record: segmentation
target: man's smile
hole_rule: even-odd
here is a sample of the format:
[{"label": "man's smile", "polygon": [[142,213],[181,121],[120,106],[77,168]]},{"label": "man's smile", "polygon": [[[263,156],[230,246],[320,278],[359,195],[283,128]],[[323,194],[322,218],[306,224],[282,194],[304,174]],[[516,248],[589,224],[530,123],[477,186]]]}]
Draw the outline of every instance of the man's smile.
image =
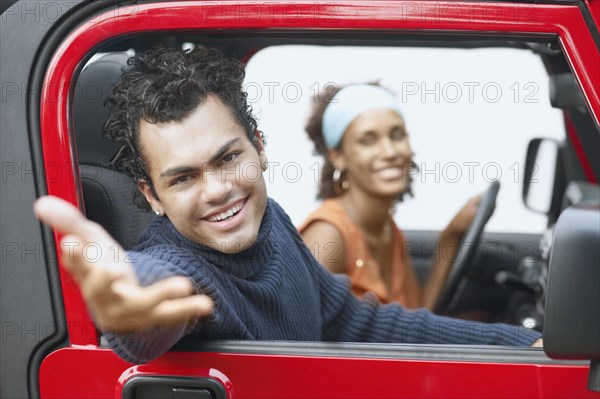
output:
[{"label": "man's smile", "polygon": [[208,217],[202,218],[210,222],[219,222],[230,218],[238,214],[245,204],[246,198],[235,202],[233,205],[225,207],[225,208],[212,213]]}]

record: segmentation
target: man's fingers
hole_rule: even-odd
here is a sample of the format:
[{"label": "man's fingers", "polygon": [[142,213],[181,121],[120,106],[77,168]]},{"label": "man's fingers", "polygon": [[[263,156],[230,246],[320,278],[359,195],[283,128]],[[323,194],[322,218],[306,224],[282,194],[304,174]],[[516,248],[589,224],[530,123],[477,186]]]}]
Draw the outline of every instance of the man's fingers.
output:
[{"label": "man's fingers", "polygon": [[[166,300],[182,298],[192,295],[196,292],[192,283],[188,278],[181,276],[174,276],[157,282],[141,289],[141,301],[143,302],[143,306],[153,307]],[[115,290],[119,289],[117,281],[115,284]]]},{"label": "man's fingers", "polygon": [[108,234],[94,223],[86,219],[79,209],[63,199],[53,196],[45,196],[38,199],[34,204],[34,211],[37,217],[44,223],[49,225],[64,234],[75,235],[88,242],[107,238]]},{"label": "man's fingers", "polygon": [[194,286],[189,279],[182,276],[176,276],[167,278],[154,283],[146,287],[133,287],[127,280],[117,279],[111,282],[109,289],[113,294],[121,298],[127,298],[128,307],[127,311],[133,314],[150,312],[162,302],[174,299],[184,298],[196,293]]},{"label": "man's fingers", "polygon": [[[143,308],[151,309],[148,320],[150,324],[160,324],[173,325],[187,322],[187,321],[210,315],[213,309],[213,301],[207,295],[194,295],[195,289],[192,283],[188,278],[181,276],[175,276],[157,282],[141,289],[141,295],[139,305]],[[117,281],[112,285],[118,285]]]},{"label": "man's fingers", "polygon": [[208,316],[212,313],[214,306],[213,301],[207,295],[194,295],[183,298],[166,300],[156,306],[151,318],[158,324],[162,324],[173,325],[182,323],[199,318]]},{"label": "man's fingers", "polygon": [[[145,288],[134,287],[121,280],[115,280],[106,291],[112,291],[114,299],[125,300],[112,309],[117,312],[100,312],[98,321],[102,328],[109,328],[112,323],[124,324],[125,322],[143,329],[149,326],[164,325],[173,325],[184,324],[192,320],[212,314],[213,302],[207,295],[191,295],[195,291],[190,281],[184,277],[176,276],[155,283]],[[106,320],[111,320],[105,324],[102,315],[107,315]],[[112,305],[107,301],[108,306]]]},{"label": "man's fingers", "polygon": [[92,266],[83,260],[82,253],[82,244],[78,236],[72,235],[68,235],[63,237],[60,244],[62,253],[61,260],[62,264],[73,276],[78,283],[81,284],[90,271]]},{"label": "man's fingers", "polygon": [[[189,322],[204,317],[209,316],[212,312],[214,307],[213,302],[207,295],[192,295],[184,298],[174,299],[163,301],[142,317],[138,318],[129,318],[122,322],[116,322],[112,321],[104,325],[100,323],[100,327],[104,330],[127,334],[158,326],[168,326],[185,325]],[[118,329],[114,327],[118,325]]]},{"label": "man's fingers", "polygon": [[[193,295],[197,292],[190,280],[184,277],[172,277],[158,282],[144,288],[140,288],[130,266],[124,262],[124,254],[117,256],[111,256],[111,249],[114,249],[114,241],[107,232],[95,223],[88,221],[76,206],[56,197],[47,196],[38,199],[34,205],[34,212],[39,219],[65,235],[61,241],[62,263],[72,274],[81,287],[85,297],[89,301],[101,322],[109,326],[116,321],[127,320],[139,325],[180,324],[212,313],[213,301],[205,295]],[[85,249],[95,249],[91,256]]]},{"label": "man's fingers", "polygon": [[57,197],[51,196],[45,196],[38,199],[34,204],[34,211],[37,217],[43,222],[55,228],[65,234],[81,235],[81,224],[85,218],[77,208],[68,202]]},{"label": "man's fingers", "polygon": [[113,283],[111,288],[117,294],[125,298],[133,296],[136,298],[130,303],[135,304],[134,308],[138,311],[145,311],[153,308],[157,306],[162,302],[172,299],[184,298],[196,293],[194,286],[188,278],[181,276],[174,276],[156,282],[146,287],[141,288],[134,294],[131,290],[131,285],[124,281],[117,280]]}]

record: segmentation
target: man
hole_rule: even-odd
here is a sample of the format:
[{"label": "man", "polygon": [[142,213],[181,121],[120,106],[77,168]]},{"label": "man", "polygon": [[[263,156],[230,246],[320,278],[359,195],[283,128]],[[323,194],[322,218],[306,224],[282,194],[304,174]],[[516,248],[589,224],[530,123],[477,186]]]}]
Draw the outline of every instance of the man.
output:
[{"label": "man", "polygon": [[[140,243],[132,252],[114,251],[114,240],[99,226],[85,219],[76,208],[57,198],[41,198],[35,205],[35,212],[41,220],[64,233],[62,263],[73,275],[100,329],[104,331],[113,350],[126,360],[137,363],[146,362],[162,354],[184,335],[193,334],[201,339],[301,340],[530,345],[540,337],[538,333],[516,327],[459,321],[437,316],[425,310],[409,311],[396,304],[383,306],[371,297],[360,300],[351,294],[347,279],[329,273],[314,259],[286,214],[267,194],[262,172],[267,168],[264,147],[242,90],[244,71],[241,63],[224,57],[215,50],[199,48],[191,52],[161,49],[136,56],[122,76],[108,102],[110,113],[104,134],[123,145],[114,160],[115,165],[135,179],[145,202],[158,215],[140,237]],[[84,248],[91,241],[103,247],[101,259],[91,263],[80,253],[68,248]]]}]

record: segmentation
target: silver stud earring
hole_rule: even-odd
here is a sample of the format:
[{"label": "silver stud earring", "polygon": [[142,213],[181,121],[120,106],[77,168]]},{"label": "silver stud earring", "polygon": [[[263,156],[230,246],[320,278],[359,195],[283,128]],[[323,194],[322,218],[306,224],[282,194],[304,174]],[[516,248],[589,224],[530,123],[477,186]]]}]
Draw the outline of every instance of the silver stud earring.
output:
[{"label": "silver stud earring", "polygon": [[158,210],[156,210],[154,211],[157,216],[160,216],[161,212]]},{"label": "silver stud earring", "polygon": [[263,146],[266,146],[267,142],[267,137],[263,131],[259,130],[258,131],[260,137],[261,143],[262,141]]}]

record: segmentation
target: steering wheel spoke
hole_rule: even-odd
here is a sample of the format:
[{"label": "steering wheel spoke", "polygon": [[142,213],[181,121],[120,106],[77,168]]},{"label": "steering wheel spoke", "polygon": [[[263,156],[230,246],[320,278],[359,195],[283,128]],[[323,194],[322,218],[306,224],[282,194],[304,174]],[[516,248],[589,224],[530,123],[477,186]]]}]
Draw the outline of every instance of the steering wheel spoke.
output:
[{"label": "steering wheel spoke", "polygon": [[482,234],[485,226],[491,217],[495,209],[495,204],[500,185],[500,181],[494,181],[490,185],[483,196],[481,200],[474,218],[470,225],[463,236],[459,246],[458,255],[450,269],[443,289],[437,301],[434,312],[440,314],[453,310],[458,301],[455,297],[458,293],[460,283],[473,266],[480,243]]}]

